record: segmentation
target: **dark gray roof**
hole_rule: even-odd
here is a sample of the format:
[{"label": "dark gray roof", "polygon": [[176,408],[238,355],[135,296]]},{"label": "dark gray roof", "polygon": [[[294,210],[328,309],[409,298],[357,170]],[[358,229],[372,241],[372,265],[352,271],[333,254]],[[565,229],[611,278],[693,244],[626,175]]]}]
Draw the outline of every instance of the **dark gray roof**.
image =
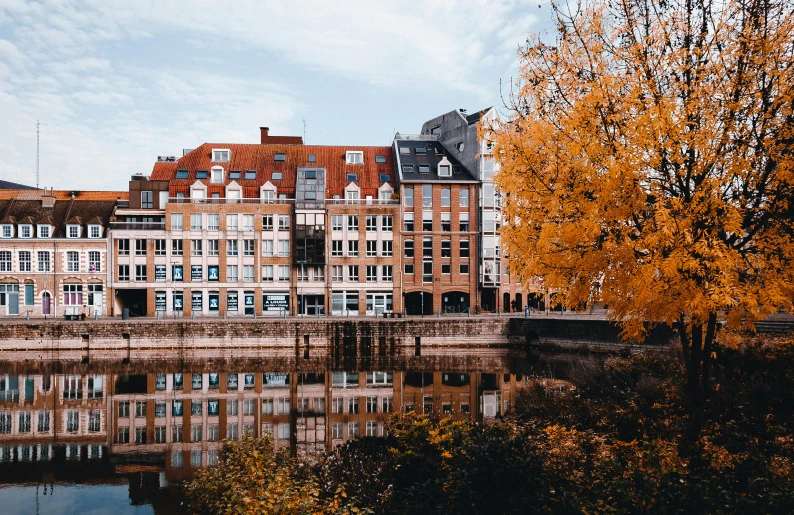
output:
[{"label": "dark gray roof", "polygon": [[[476,181],[475,177],[468,170],[456,157],[452,155],[442,143],[436,140],[395,139],[395,162],[399,165],[398,174],[402,181],[424,181],[463,182]],[[439,177],[438,172],[438,164],[445,157],[452,166],[452,177]],[[423,165],[429,166],[429,171],[421,174],[418,168]],[[402,153],[401,149],[408,149],[408,153]],[[406,168],[410,166],[410,171]]]},{"label": "dark gray roof", "polygon": [[55,227],[53,237],[59,238],[65,236],[65,224],[77,224],[85,227],[89,224],[99,223],[107,228],[117,201],[113,200],[56,200],[53,207],[42,207],[42,200],[0,200],[0,213],[7,224],[13,218],[17,224],[28,223],[36,224],[49,219]]},{"label": "dark gray roof", "polygon": [[470,115],[467,115],[466,118],[467,121],[470,125],[475,123],[479,121],[485,113],[487,113],[491,108],[492,110],[492,106],[487,108],[486,108],[479,111]]},{"label": "dark gray roof", "polygon": [[7,190],[33,190],[37,189],[37,188],[12,182],[3,180],[0,180],[0,189]]}]

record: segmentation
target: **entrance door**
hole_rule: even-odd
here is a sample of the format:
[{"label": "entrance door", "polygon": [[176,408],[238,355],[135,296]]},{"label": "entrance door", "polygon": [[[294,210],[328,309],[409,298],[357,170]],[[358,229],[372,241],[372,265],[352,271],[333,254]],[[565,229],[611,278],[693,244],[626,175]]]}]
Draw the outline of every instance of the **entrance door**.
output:
[{"label": "entrance door", "polygon": [[103,316],[103,285],[88,285],[88,299],[89,307],[92,313],[96,313],[97,316]]},{"label": "entrance door", "polygon": [[324,313],[324,295],[303,295],[299,297],[299,312],[304,315],[314,316],[323,315]]},{"label": "entrance door", "polygon": [[51,314],[51,297],[49,293],[45,291],[42,295],[42,314],[48,315]]},{"label": "entrance door", "polygon": [[392,311],[392,294],[380,293],[374,294],[367,294],[367,300],[366,315],[370,316],[374,315],[377,316],[386,311]]},{"label": "entrance door", "polygon": [[7,315],[19,315],[19,295],[18,291],[16,292],[10,292],[8,296]]}]

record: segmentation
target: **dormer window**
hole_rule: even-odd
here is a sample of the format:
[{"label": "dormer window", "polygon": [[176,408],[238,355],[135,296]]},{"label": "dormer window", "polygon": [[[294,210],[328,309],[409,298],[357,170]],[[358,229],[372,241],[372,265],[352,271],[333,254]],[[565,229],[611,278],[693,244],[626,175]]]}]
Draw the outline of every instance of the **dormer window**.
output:
[{"label": "dormer window", "polygon": [[33,233],[32,226],[30,225],[20,225],[19,228],[19,237],[22,238],[32,238]]},{"label": "dormer window", "polygon": [[200,170],[196,172],[196,179],[199,180],[203,179],[207,179],[208,173],[208,171],[206,170]]},{"label": "dormer window", "polygon": [[403,173],[413,173],[413,165],[403,165],[402,169]]},{"label": "dormer window", "polygon": [[346,191],[346,200],[359,200],[359,191],[354,191],[348,190],[350,191]]},{"label": "dormer window", "polygon": [[430,166],[428,165],[419,165],[418,170],[419,168],[419,173],[430,173]]},{"label": "dormer window", "polygon": [[257,174],[256,170],[246,170],[245,172],[244,179],[247,180],[255,180],[256,178],[256,174]]},{"label": "dormer window", "polygon": [[363,155],[363,151],[346,151],[346,164],[350,165],[354,165],[363,164],[364,160]]},{"label": "dormer window", "polygon": [[350,173],[346,174],[346,180],[349,182],[353,182],[357,181],[357,174],[355,173]]},{"label": "dormer window", "polygon": [[185,169],[180,169],[176,171],[176,174],[175,178],[178,179],[188,179],[189,174],[189,170]]},{"label": "dormer window", "polygon": [[11,238],[13,235],[13,226],[9,224],[5,224],[0,227],[0,237],[5,238]]},{"label": "dormer window", "polygon": [[88,228],[88,237],[91,238],[101,238],[102,234],[102,227],[99,225],[89,225]]},{"label": "dormer window", "polygon": [[272,175],[271,179],[274,180],[283,180],[283,172],[273,172]]},{"label": "dormer window", "polygon": [[224,181],[224,169],[221,167],[213,167],[211,171],[211,183],[216,184],[222,184]]},{"label": "dormer window", "polygon": [[241,171],[239,170],[233,170],[229,172],[229,179],[232,180],[239,180],[241,177]]},{"label": "dormer window", "polygon": [[79,238],[80,236],[80,226],[71,224],[67,226],[67,238]]},{"label": "dormer window", "polygon": [[452,173],[451,172],[451,166],[448,164],[440,164],[439,167],[438,171],[438,175],[441,177],[451,177]]},{"label": "dormer window", "polygon": [[284,153],[275,153],[274,160],[276,162],[285,162],[286,160],[286,154]]},{"label": "dormer window", "polygon": [[376,163],[379,164],[383,164],[387,162],[386,157],[387,156],[381,155],[376,155],[375,160]]},{"label": "dormer window", "polygon": [[426,154],[426,148],[422,146],[419,146],[415,148],[415,153],[418,155],[422,155]]},{"label": "dormer window", "polygon": [[410,147],[399,147],[399,153],[402,155],[409,155],[411,154],[411,150]]},{"label": "dormer window", "polygon": [[37,226],[38,232],[38,237],[41,238],[50,238],[51,232],[51,226],[45,224],[41,224]]},{"label": "dormer window", "polygon": [[389,182],[390,180],[390,175],[388,174],[380,174],[379,177],[380,182]]},{"label": "dormer window", "polygon": [[229,149],[213,149],[212,154],[212,162],[218,162],[225,163],[230,161],[230,155],[231,153]]}]

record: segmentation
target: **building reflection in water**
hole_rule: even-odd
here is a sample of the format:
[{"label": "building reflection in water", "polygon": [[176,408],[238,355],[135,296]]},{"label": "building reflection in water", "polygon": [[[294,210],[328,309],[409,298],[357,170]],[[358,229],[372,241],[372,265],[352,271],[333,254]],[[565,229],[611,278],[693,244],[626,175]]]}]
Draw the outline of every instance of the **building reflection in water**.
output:
[{"label": "building reflection in water", "polygon": [[[527,383],[527,374],[512,369],[507,360],[490,362],[491,368],[464,367],[443,371],[433,362],[422,372],[422,360],[413,362],[414,369],[395,371],[374,370],[346,371],[324,370],[317,366],[312,372],[278,370],[278,364],[261,360],[234,362],[235,370],[226,363],[208,371],[210,364],[158,363],[159,372],[137,373],[116,364],[104,373],[79,374],[80,365],[72,365],[73,373],[0,374],[0,483],[117,481],[120,476],[130,476],[130,497],[147,498],[145,491],[160,489],[171,481],[189,478],[195,469],[216,463],[224,440],[238,440],[245,434],[272,436],[277,446],[289,447],[295,453],[329,450],[351,438],[385,435],[388,418],[396,411],[413,411],[435,417],[488,422],[509,411],[517,388]],[[71,368],[55,362],[47,366],[58,371]]]}]

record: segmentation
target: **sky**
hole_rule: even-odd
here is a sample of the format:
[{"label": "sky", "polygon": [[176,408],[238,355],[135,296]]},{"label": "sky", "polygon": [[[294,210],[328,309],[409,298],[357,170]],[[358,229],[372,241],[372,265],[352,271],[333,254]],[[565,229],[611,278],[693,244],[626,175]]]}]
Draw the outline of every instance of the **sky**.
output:
[{"label": "sky", "polygon": [[258,143],[260,126],[269,126],[273,135],[304,135],[306,144],[348,145],[390,145],[395,131],[417,134],[425,120],[461,107],[471,112],[502,103],[503,85],[518,73],[518,48],[530,34],[548,30],[550,10],[546,0],[306,1],[237,0],[233,2],[164,0],[38,0],[0,0],[0,179],[36,185],[36,119],[40,120],[40,187],[126,190],[130,174],[149,174],[158,155],[182,155],[182,150],[205,143]]}]

